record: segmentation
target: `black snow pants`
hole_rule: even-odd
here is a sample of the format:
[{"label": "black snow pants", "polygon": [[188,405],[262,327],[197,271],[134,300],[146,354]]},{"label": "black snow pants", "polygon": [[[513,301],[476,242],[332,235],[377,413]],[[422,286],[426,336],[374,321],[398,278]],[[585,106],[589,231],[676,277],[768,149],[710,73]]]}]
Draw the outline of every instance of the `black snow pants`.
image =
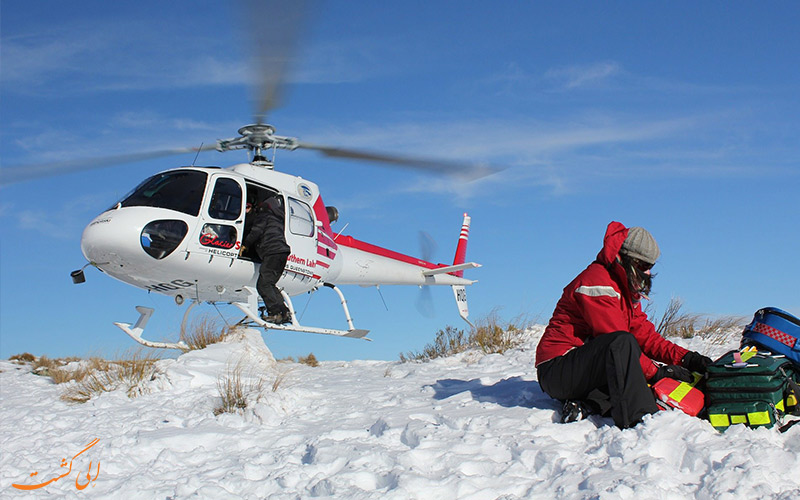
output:
[{"label": "black snow pants", "polygon": [[280,278],[285,268],[289,253],[280,253],[261,256],[262,261],[260,268],[259,277],[256,284],[257,291],[263,300],[267,309],[268,314],[288,313],[288,308],[285,304],[279,290],[275,285]]},{"label": "black snow pants", "polygon": [[578,400],[584,402],[593,412],[605,415],[610,414],[617,426],[622,429],[635,426],[645,415],[658,411],[654,396],[646,381],[640,363],[641,350],[634,336],[628,332],[614,332],[593,338],[585,344],[540,365],[537,369],[539,382],[545,393],[558,400]]}]

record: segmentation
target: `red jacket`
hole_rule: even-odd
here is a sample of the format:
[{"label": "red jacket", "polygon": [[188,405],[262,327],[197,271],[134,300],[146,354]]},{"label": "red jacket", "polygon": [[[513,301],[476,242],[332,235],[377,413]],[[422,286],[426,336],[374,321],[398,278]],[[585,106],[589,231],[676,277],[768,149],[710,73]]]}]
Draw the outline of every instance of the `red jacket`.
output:
[{"label": "red jacket", "polygon": [[626,331],[633,334],[642,350],[640,361],[645,377],[649,380],[658,370],[652,359],[669,364],[678,364],[688,351],[660,336],[641,308],[640,303],[632,300],[625,271],[617,260],[618,253],[628,233],[628,229],[619,222],[611,222],[606,231],[603,248],[595,260],[565,288],[551,319],[537,347],[536,354],[536,365],[562,355],[574,348],[582,345],[591,337],[618,331]]}]

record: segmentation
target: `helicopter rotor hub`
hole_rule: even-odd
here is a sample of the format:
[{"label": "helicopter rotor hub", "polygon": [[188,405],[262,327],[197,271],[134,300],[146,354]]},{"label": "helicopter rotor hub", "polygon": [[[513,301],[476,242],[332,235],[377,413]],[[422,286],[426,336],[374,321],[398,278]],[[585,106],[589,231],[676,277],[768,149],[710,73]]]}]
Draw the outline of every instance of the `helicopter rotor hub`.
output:
[{"label": "helicopter rotor hub", "polygon": [[239,137],[218,141],[216,149],[221,152],[237,149],[247,149],[260,156],[263,150],[276,148],[292,150],[296,149],[299,145],[298,140],[294,138],[279,136],[274,134],[275,130],[273,126],[266,124],[251,124],[238,129]]}]

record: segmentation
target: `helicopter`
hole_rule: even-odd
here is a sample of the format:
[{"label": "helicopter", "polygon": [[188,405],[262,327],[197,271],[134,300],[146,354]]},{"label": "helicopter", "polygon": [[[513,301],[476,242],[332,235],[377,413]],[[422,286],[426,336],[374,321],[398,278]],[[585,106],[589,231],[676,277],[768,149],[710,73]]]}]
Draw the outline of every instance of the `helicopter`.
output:
[{"label": "helicopter", "polygon": [[[452,265],[435,264],[334,232],[331,225],[340,215],[335,207],[325,206],[318,185],[301,177],[277,171],[259,152],[271,142],[274,147],[293,147],[298,143],[273,134],[274,128],[262,123],[240,128],[240,138],[217,142],[220,149],[251,148],[256,151],[253,161],[226,167],[182,167],[155,174],[89,223],[82,233],[81,249],[89,263],[72,273],[74,283],[85,282],[84,268],[90,265],[118,280],[148,291],[172,296],[178,305],[192,301],[184,316],[184,324],[193,307],[202,302],[232,304],[245,315],[244,322],[268,329],[313,333],[365,339],[369,330],[355,328],[344,295],[338,285],[378,286],[382,285],[451,286],[460,317],[469,323],[466,287],[474,282],[463,277],[464,270],[479,267],[477,263],[465,261],[471,218],[465,213]],[[277,285],[292,316],[291,324],[269,324],[259,316],[259,295],[254,286],[259,274],[257,257],[240,252],[247,222],[246,203],[256,204],[273,195],[281,199],[285,212],[285,237],[292,251]],[[348,326],[346,330],[308,326],[298,323],[291,297],[321,289],[328,288],[338,294]],[[154,312],[153,308],[136,306],[140,315],[134,326],[120,322],[114,323],[134,340],[148,347],[188,349],[183,340],[176,343],[150,341],[143,337],[144,328]]]},{"label": "helicopter", "polygon": [[[144,290],[172,297],[178,306],[190,301],[181,326],[183,332],[191,310],[200,303],[229,303],[244,315],[240,323],[270,330],[295,331],[369,340],[368,330],[355,328],[341,285],[377,286],[386,285],[451,286],[460,317],[469,323],[466,287],[476,282],[465,278],[463,271],[481,266],[465,259],[471,219],[464,213],[452,264],[436,264],[335,232],[331,225],[340,217],[337,208],[324,205],[319,186],[308,179],[276,170],[276,150],[308,149],[326,156],[408,167],[448,175],[467,181],[493,174],[497,169],[484,165],[402,156],[313,144],[276,134],[273,126],[264,122],[267,113],[278,105],[277,97],[291,44],[283,40],[257,41],[257,45],[269,45],[272,58],[258,60],[262,64],[254,123],[239,128],[238,136],[201,147],[140,153],[34,167],[5,168],[2,184],[17,182],[66,170],[79,170],[189,152],[247,150],[251,161],[225,167],[188,165],[170,169],[151,175],[113,205],[90,221],[81,235],[81,250],[88,263],[71,273],[74,284],[86,282],[84,270],[90,266],[115,279]],[[264,321],[259,314],[259,295],[255,287],[260,265],[257,256],[241,251],[249,220],[245,208],[248,203],[257,204],[270,197],[278,197],[285,213],[285,238],[292,251],[277,285],[292,317],[291,323],[275,324]],[[347,329],[326,328],[300,324],[291,297],[315,292],[326,287],[338,295],[347,325]],[[182,339],[176,342],[151,341],[143,336],[147,324],[155,309],[136,305],[139,316],[135,323],[113,323],[138,343],[149,347],[188,350]],[[278,10],[267,8],[270,15],[254,15],[285,27],[297,21],[297,15],[284,5]],[[259,36],[272,33],[287,38],[286,30],[259,30]],[[293,22],[283,22],[283,11]],[[252,7],[269,2],[251,2]]]}]

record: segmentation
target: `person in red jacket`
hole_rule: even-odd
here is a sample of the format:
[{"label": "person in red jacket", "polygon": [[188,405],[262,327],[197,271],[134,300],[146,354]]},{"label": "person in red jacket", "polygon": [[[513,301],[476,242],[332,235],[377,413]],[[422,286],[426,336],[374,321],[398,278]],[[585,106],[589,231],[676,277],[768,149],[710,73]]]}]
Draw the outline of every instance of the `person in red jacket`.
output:
[{"label": "person in red jacket", "polygon": [[536,366],[540,385],[548,395],[563,402],[561,422],[575,421],[594,413],[611,416],[619,428],[633,427],[646,415],[658,411],[654,395],[647,385],[665,377],[692,381],[691,371],[704,373],[711,359],[672,343],[658,334],[639,303],[650,292],[653,277],[651,269],[660,255],[657,243],[648,231],[640,227],[627,228],[619,222],[611,222],[607,228],[602,249],[595,260],[565,288],[536,350]]}]

